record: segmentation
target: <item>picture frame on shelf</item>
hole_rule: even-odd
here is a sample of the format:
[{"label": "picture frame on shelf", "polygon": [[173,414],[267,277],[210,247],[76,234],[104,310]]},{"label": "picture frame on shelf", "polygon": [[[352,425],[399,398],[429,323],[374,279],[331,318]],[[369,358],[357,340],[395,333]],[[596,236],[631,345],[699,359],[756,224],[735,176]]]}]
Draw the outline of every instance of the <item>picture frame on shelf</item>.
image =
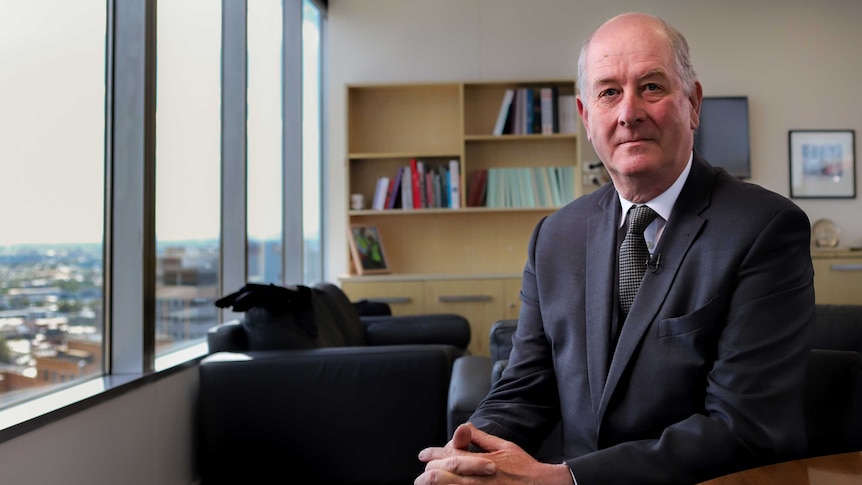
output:
[{"label": "picture frame on shelf", "polygon": [[348,236],[350,249],[357,275],[382,274],[389,273],[390,271],[388,259],[385,252],[381,235],[377,226],[364,224],[351,224],[349,227]]},{"label": "picture frame on shelf", "polygon": [[855,130],[789,130],[789,158],[790,198],[856,198],[855,167]]}]

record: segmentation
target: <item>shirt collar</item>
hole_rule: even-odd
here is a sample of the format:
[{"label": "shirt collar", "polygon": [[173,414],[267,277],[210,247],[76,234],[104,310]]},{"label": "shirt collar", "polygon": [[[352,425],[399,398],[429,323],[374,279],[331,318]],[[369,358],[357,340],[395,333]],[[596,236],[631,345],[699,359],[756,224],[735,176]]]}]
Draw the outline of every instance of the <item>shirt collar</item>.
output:
[{"label": "shirt collar", "polygon": [[[688,162],[684,169],[673,184],[660,195],[642,205],[647,205],[657,213],[665,221],[669,220],[670,215],[677,199],[684,185],[690,171],[692,165],[693,155],[690,154]],[[625,199],[618,193],[623,215],[620,220],[619,227],[622,227],[625,221],[625,215],[631,207],[635,204]]]}]

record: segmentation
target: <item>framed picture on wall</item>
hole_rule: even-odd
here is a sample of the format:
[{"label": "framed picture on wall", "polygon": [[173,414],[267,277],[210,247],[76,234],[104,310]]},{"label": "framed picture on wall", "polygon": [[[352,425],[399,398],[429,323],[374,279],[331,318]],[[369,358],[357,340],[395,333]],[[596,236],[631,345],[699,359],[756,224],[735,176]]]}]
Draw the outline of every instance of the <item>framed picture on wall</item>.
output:
[{"label": "framed picture on wall", "polygon": [[790,130],[789,135],[790,193],[791,198],[856,198],[855,170],[855,132],[851,130]]},{"label": "framed picture on wall", "polygon": [[389,273],[390,269],[380,234],[377,226],[371,225],[366,225],[354,224],[349,226],[349,244],[355,268],[358,275]]}]

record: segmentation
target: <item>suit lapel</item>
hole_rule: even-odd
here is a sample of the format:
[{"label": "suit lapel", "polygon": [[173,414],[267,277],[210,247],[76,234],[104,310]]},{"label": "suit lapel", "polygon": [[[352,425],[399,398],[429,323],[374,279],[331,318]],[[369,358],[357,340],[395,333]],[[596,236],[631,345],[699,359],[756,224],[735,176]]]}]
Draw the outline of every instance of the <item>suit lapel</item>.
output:
[{"label": "suit lapel", "polygon": [[590,390],[593,409],[597,416],[604,386],[607,378],[610,359],[610,331],[615,305],[614,288],[615,272],[607,270],[614,267],[616,259],[616,249],[615,240],[618,223],[619,201],[615,191],[610,190],[599,200],[600,212],[589,219],[586,256],[586,281],[591,283],[587,286],[585,304],[587,351]]},{"label": "suit lapel", "polygon": [[648,328],[652,325],[669,291],[683,260],[706,220],[700,215],[708,205],[714,176],[708,165],[696,154],[689,177],[676,202],[673,211],[656,249],[661,256],[660,266],[647,272],[630,311],[629,319],[623,325],[618,343],[612,358],[599,409],[600,420],[604,414],[611,396],[616,388],[625,369]]}]

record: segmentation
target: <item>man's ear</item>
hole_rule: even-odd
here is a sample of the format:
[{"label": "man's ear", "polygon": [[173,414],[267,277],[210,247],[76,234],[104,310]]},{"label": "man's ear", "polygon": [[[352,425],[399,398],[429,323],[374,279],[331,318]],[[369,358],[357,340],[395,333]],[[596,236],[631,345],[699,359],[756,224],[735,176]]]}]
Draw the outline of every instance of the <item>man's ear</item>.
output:
[{"label": "man's ear", "polygon": [[690,125],[691,130],[695,130],[698,128],[700,121],[700,113],[703,97],[702,86],[699,81],[695,81],[694,88],[689,96],[689,100],[691,105],[691,127]]},{"label": "man's ear", "polygon": [[576,97],[576,102],[578,113],[581,118],[584,125],[585,130],[587,134],[588,141],[590,141],[590,135],[588,115],[589,115],[588,110],[586,106],[583,102],[579,93]]}]

